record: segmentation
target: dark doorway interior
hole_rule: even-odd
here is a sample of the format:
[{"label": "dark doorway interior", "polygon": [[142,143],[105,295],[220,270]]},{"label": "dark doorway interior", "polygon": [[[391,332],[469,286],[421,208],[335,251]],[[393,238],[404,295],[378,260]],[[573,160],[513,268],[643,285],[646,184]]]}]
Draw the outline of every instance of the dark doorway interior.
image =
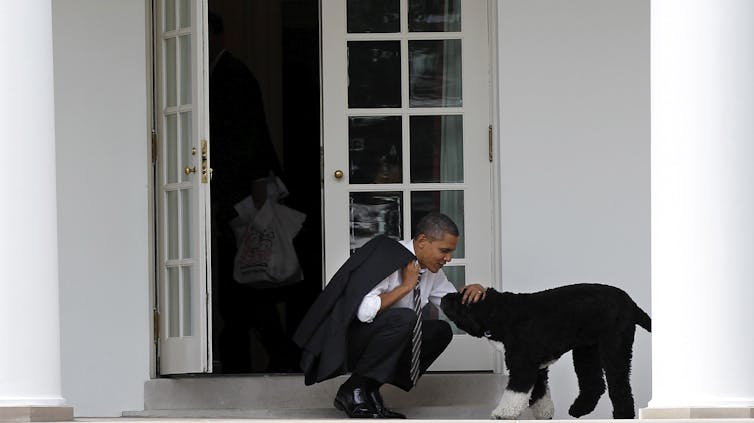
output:
[{"label": "dark doorway interior", "polygon": [[[319,13],[317,0],[209,0],[210,76],[210,157],[214,172],[212,182],[212,209],[213,365],[215,373],[237,374],[256,373],[297,373],[300,353],[290,338],[307,310],[321,290],[322,280],[319,65]],[[251,195],[258,209],[265,200],[266,177],[271,171],[281,179],[290,194],[281,201],[283,205],[307,214],[303,226],[294,239],[295,251],[303,272],[303,280],[287,284],[238,283],[234,280],[233,269],[238,233],[234,234],[229,222],[237,217],[235,204]]]}]

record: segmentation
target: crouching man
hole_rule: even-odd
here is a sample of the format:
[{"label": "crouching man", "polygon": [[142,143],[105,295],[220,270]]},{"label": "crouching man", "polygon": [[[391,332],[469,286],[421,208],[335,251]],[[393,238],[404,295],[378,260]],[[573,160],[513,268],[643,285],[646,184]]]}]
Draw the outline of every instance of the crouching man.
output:
[{"label": "crouching man", "polygon": [[[339,387],[333,405],[351,418],[406,418],[402,414],[384,406],[380,390],[381,385],[388,383],[409,392],[416,384],[418,379],[446,348],[452,339],[451,327],[446,321],[421,319],[421,309],[430,301],[438,307],[443,296],[457,290],[440,269],[451,260],[459,239],[459,230],[450,218],[440,213],[430,213],[418,222],[415,238],[399,242],[380,235],[360,248],[341,266],[312,306],[294,335],[294,340],[302,349],[301,366],[305,373],[305,384],[309,385],[350,372],[351,376]],[[485,288],[475,283],[462,288],[463,302],[477,302],[485,296]]]}]

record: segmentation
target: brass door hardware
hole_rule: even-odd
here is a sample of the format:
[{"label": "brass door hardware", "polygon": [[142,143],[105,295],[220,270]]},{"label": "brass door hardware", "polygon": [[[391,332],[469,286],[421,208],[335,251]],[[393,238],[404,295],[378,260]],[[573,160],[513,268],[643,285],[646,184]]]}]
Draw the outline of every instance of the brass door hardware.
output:
[{"label": "brass door hardware", "polygon": [[202,139],[201,142],[201,183],[208,183],[208,144],[206,139]]}]

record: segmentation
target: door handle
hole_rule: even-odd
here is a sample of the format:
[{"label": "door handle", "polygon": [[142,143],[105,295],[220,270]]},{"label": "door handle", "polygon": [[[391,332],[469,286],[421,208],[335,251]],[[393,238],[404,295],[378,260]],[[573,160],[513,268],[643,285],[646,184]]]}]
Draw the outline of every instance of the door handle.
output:
[{"label": "door handle", "polygon": [[341,170],[336,170],[334,173],[334,177],[337,179],[341,179],[344,175],[343,171]]}]

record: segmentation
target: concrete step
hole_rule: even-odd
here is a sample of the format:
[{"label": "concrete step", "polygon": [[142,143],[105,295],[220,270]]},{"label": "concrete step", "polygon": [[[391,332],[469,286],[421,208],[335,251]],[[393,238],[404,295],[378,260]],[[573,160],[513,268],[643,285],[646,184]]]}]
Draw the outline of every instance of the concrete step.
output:
[{"label": "concrete step", "polygon": [[[332,403],[337,389],[346,380],[345,376],[306,387],[302,375],[218,376],[205,376],[155,379],[145,384],[145,409],[126,412],[123,416],[138,417],[232,418],[281,418],[288,419],[311,418],[342,418],[342,414],[333,408]],[[506,376],[490,373],[435,373],[424,375],[414,390],[406,392],[389,385],[384,386],[381,391],[387,405],[414,418],[443,418],[468,419],[489,418],[490,411],[497,405],[507,380]]]},{"label": "concrete step", "polygon": [[[322,423],[343,421],[344,415],[332,406],[335,393],[346,377],[341,377],[307,387],[301,375],[265,375],[223,376],[211,375],[190,377],[156,379],[146,383],[144,409],[125,412],[122,419],[75,419],[92,423],[113,421],[147,423],[177,422],[182,423],[241,423],[273,418],[279,423],[295,423],[314,420]],[[490,373],[432,373],[422,377],[415,389],[408,393],[391,386],[382,387],[382,393],[388,406],[407,415],[410,419],[424,421],[451,420],[462,421],[489,420],[491,412],[498,404],[507,380],[506,376]],[[742,423],[754,423],[754,419],[684,419],[671,420],[675,423],[707,423],[727,421]],[[651,418],[642,421],[648,423],[665,423],[669,421]],[[518,421],[527,421],[533,418],[528,410]],[[608,419],[588,419],[592,423],[616,421]]]}]

